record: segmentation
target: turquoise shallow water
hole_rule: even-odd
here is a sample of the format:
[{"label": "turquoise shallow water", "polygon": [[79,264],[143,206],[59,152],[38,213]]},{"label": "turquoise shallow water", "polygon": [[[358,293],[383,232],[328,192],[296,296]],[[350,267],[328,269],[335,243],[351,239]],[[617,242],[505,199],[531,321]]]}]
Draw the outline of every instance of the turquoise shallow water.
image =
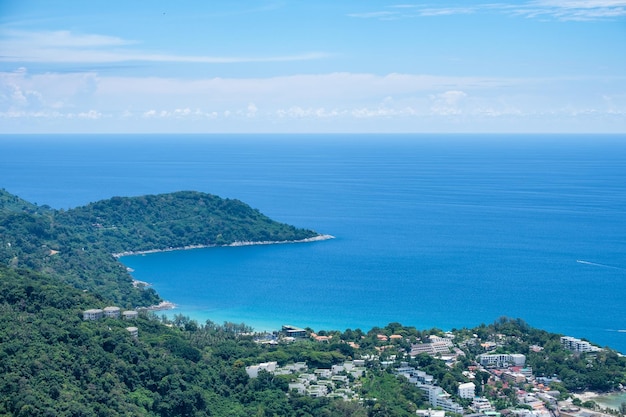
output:
[{"label": "turquoise shallow water", "polygon": [[612,408],[616,410],[619,410],[622,403],[626,403],[626,393],[621,392],[619,393],[614,393],[600,396],[592,398],[592,400],[599,404],[602,408]]},{"label": "turquoise shallow water", "polygon": [[492,322],[502,315],[522,318],[532,325],[626,350],[626,319],[623,314],[626,285],[626,136],[423,135],[403,136],[368,135],[118,136],[1,138],[0,145],[0,176],[4,188],[29,200],[63,209],[116,195],[135,195],[191,189],[242,200],[275,219],[337,236],[333,240],[304,244],[218,248],[162,253],[122,258],[137,279],[150,282],[163,297],[180,305],[178,311],[202,320],[246,322],[259,329],[274,328],[286,323],[318,329],[372,328],[395,321],[421,328],[438,327],[446,329]]}]

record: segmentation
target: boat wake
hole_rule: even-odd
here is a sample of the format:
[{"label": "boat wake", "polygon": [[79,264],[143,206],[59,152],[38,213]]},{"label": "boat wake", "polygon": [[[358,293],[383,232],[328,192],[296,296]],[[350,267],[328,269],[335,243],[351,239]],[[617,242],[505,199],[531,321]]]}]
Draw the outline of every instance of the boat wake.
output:
[{"label": "boat wake", "polygon": [[580,260],[576,260],[577,263],[593,266],[605,268],[615,269],[622,270],[623,268],[618,267],[604,264],[591,262],[590,261]]}]

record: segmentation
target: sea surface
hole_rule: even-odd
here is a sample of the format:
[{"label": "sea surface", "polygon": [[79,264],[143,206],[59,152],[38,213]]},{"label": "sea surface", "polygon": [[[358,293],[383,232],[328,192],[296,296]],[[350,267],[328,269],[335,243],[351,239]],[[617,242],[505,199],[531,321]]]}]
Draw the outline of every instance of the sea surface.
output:
[{"label": "sea surface", "polygon": [[521,318],[534,327],[585,339],[626,352],[626,135],[161,135],[0,135],[0,187],[27,200],[61,210],[106,198],[193,189],[243,201],[274,219],[334,236],[332,240],[310,243],[200,249],[124,257],[121,262],[134,270],[133,277],[151,283],[163,298],[179,305],[175,311],[199,320],[244,322],[260,330],[272,330],[286,324],[316,329],[368,329],[396,322],[421,328],[453,329],[491,323],[502,316]]}]

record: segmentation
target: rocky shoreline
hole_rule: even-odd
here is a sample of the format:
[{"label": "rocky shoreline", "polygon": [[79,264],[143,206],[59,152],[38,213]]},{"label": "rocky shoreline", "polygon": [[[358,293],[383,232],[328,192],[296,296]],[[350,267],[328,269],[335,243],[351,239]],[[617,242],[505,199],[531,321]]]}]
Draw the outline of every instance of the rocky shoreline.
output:
[{"label": "rocky shoreline", "polygon": [[162,301],[162,302],[156,305],[152,305],[147,307],[140,308],[140,309],[144,309],[148,311],[158,311],[175,309],[177,305],[173,303],[168,301]]},{"label": "rocky shoreline", "polygon": [[139,255],[165,252],[181,250],[187,250],[208,248],[217,247],[237,247],[242,246],[265,245],[281,244],[300,243],[304,243],[334,239],[334,236],[325,234],[299,240],[275,241],[239,241],[224,245],[191,245],[180,247],[174,247],[162,249],[156,249],[140,251],[128,251],[112,254],[112,256],[118,259],[125,256]]}]

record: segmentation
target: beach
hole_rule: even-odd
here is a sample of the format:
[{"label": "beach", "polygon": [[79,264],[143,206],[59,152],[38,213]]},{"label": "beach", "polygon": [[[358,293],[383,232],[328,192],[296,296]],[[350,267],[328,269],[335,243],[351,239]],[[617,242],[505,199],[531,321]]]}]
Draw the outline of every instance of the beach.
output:
[{"label": "beach", "polygon": [[118,259],[125,256],[143,255],[147,254],[186,250],[201,249],[219,247],[237,247],[242,246],[265,245],[285,244],[306,243],[334,239],[334,236],[326,234],[322,234],[309,238],[297,240],[275,241],[237,241],[229,244],[221,245],[190,245],[179,247],[174,247],[162,249],[155,249],[139,251],[128,251],[112,254],[112,256]]}]

